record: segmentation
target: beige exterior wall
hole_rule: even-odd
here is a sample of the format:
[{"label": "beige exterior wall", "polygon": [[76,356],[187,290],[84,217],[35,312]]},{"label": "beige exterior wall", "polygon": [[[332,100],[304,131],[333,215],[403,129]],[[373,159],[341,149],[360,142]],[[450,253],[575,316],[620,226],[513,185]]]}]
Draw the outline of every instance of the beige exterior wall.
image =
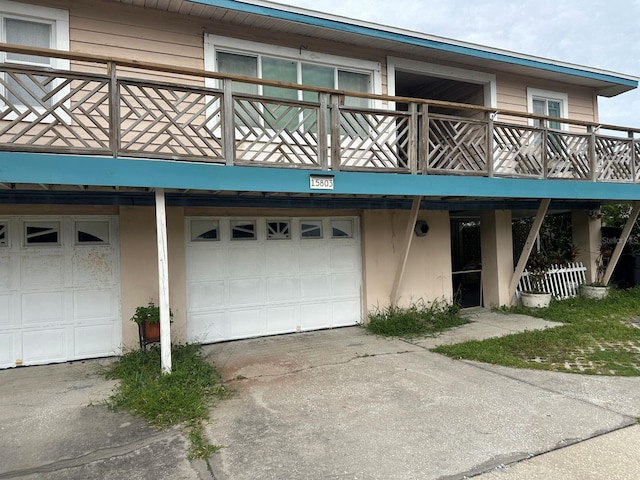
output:
[{"label": "beige exterior wall", "polygon": [[[413,236],[406,267],[399,291],[399,305],[404,306],[419,300],[431,301],[444,299],[450,302],[452,298],[450,222],[448,211],[424,211],[419,214],[418,219],[425,220],[430,227],[427,235],[423,237]],[[390,304],[390,296],[397,268],[404,251],[406,226],[410,215],[410,211],[368,210],[362,214],[362,235],[363,245],[364,301],[365,313],[377,307],[384,308]]]},{"label": "beige exterior wall", "polygon": [[[138,340],[137,324],[129,321],[137,306],[147,304],[151,299],[158,305],[158,272],[155,209],[151,207],[127,207],[120,207],[121,306],[123,329],[123,345],[127,348],[136,348]],[[184,236],[184,212],[182,208],[167,208],[168,260],[170,279],[169,289],[171,310],[173,314],[173,322],[171,326],[172,342],[186,342],[186,290]]]}]

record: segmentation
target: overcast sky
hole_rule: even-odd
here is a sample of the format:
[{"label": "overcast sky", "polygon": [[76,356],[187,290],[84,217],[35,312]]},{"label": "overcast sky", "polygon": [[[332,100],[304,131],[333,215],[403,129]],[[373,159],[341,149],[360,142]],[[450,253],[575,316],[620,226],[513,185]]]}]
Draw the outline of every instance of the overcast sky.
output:
[{"label": "overcast sky", "polygon": [[[372,22],[475,43],[640,77],[640,0],[394,0],[275,0],[282,3]],[[600,122],[640,128],[640,91],[637,89],[610,99],[600,97]]]}]

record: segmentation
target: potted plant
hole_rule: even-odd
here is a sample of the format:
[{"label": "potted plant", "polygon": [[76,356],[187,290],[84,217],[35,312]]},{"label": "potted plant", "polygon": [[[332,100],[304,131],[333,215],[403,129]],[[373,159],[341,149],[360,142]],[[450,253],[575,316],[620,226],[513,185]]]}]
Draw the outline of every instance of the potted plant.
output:
[{"label": "potted plant", "polygon": [[545,308],[549,306],[552,295],[546,291],[545,281],[546,275],[551,266],[549,258],[542,249],[532,253],[528,262],[527,268],[530,285],[530,289],[521,293],[521,302],[524,307],[533,308]]},{"label": "potted plant", "polygon": [[601,299],[606,297],[610,291],[608,285],[603,282],[606,269],[605,264],[605,258],[609,258],[610,254],[610,248],[606,245],[602,244],[600,248],[599,254],[596,260],[596,281],[588,284],[583,284],[580,289],[581,295],[586,298]]},{"label": "potted plant", "polygon": [[[139,334],[141,346],[145,346],[148,343],[160,342],[160,308],[155,305],[153,301],[149,301],[148,305],[144,306],[138,306],[130,320],[138,324]],[[172,314],[170,311],[170,315],[172,318]]]}]

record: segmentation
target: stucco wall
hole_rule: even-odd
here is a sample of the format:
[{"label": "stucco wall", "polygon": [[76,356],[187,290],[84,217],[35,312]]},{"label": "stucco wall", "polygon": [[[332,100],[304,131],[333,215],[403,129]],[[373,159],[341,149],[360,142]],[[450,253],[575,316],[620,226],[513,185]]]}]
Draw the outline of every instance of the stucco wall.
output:
[{"label": "stucco wall", "polygon": [[[425,220],[429,226],[428,234],[423,237],[413,237],[404,275],[399,291],[399,305],[406,305],[419,300],[432,301],[438,299],[452,300],[451,266],[451,248],[449,215],[447,211],[424,211],[419,214],[418,219]],[[365,290],[363,302],[367,311],[388,306],[396,271],[404,250],[406,226],[410,215],[410,211],[368,210],[362,214],[363,265]]]}]

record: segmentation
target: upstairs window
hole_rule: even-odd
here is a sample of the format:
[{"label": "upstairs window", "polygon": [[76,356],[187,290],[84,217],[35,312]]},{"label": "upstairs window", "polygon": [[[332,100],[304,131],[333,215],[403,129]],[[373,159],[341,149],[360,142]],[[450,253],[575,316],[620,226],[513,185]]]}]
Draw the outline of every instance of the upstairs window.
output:
[{"label": "upstairs window", "polygon": [[[538,115],[542,115],[560,118],[567,118],[567,110],[568,98],[567,94],[536,89],[528,89],[527,91],[529,112]],[[565,128],[565,124],[557,121],[549,121],[547,126],[548,128],[560,130]],[[541,126],[540,120],[534,119],[531,123],[535,126]]]},{"label": "upstairs window", "polygon": [[[6,0],[0,0],[0,41],[12,44],[69,51],[69,27],[68,12],[64,10],[23,4]],[[51,97],[48,96],[60,82],[47,76],[30,75],[17,73],[3,73],[0,91],[12,107],[22,110],[29,108],[41,110],[50,107],[64,92],[59,93]],[[69,61],[41,56],[0,52],[0,61],[9,64],[57,69],[69,69]]]}]

